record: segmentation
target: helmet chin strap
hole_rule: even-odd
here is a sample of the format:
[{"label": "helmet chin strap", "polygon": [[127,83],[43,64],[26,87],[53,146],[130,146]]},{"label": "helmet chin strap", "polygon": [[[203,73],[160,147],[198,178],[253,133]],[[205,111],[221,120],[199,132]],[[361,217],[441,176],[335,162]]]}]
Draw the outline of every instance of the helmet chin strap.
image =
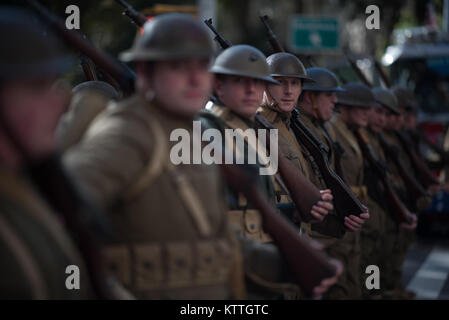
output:
[{"label": "helmet chin strap", "polygon": [[271,101],[271,102],[268,103],[267,106],[272,109],[278,111],[282,111],[279,108],[279,104],[275,98],[274,98],[269,90],[269,86],[267,83],[265,86],[265,92]]}]

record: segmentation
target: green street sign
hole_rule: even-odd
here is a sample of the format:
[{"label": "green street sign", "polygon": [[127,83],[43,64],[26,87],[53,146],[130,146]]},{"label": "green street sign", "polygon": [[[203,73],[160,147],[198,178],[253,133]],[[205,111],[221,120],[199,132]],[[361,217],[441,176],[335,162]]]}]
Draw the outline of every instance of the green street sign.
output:
[{"label": "green street sign", "polygon": [[327,53],[338,52],[340,47],[339,38],[339,21],[337,17],[319,16],[291,15],[289,23],[289,38],[288,43],[290,50],[296,53],[301,53],[305,52],[310,53]]}]

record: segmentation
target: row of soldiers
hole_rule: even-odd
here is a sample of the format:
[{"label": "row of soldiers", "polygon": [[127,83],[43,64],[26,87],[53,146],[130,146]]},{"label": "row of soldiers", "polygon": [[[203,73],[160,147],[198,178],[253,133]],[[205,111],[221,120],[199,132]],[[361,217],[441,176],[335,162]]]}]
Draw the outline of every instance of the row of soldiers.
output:
[{"label": "row of soldiers", "polygon": [[[256,165],[243,167],[252,177],[257,188],[302,237],[328,256],[335,272],[312,289],[312,296],[330,299],[412,298],[401,284],[402,265],[417,224],[416,214],[408,223],[397,223],[383,195],[379,193],[379,178],[364,156],[357,136],[361,131],[372,146],[376,155],[385,165],[396,192],[411,211],[417,212],[428,204],[428,196],[421,198],[410,197],[396,164],[386,155],[381,140],[397,147],[400,163],[412,173],[412,165],[396,134],[404,125],[404,108],[412,106],[406,89],[369,88],[359,83],[348,83],[341,87],[332,71],[318,67],[306,69],[297,57],[288,53],[276,53],[266,58],[261,51],[249,45],[235,45],[223,51],[214,59],[214,48],[207,30],[190,16],[182,14],[163,14],[146,23],[143,32],[131,49],[119,55],[124,62],[133,62],[136,74],[135,95],[125,98],[107,83],[97,82],[76,86],[71,97],[57,78],[71,66],[60,48],[60,41],[28,12],[14,8],[1,8],[0,13],[0,33],[11,45],[1,51],[0,114],[1,203],[0,208],[1,298],[12,298],[223,299],[303,299],[309,297],[295,279],[285,253],[267,232],[257,205],[248,200],[247,196],[224,182],[216,164],[172,164],[169,151],[177,144],[171,137],[173,130],[183,129],[192,134],[192,121],[199,120],[204,128],[216,129],[226,137],[222,148],[233,148],[224,131],[246,132],[244,158],[251,148],[262,159],[268,155],[247,129],[257,128],[256,117],[262,117],[278,130],[279,153],[319,190],[320,197],[308,213],[309,219],[302,219],[280,174],[258,176],[253,170],[267,166],[259,160]],[[351,190],[366,207],[363,214],[346,213],[344,218],[336,214],[333,201],[336,196],[328,187],[311,153],[296,137],[290,125],[297,110],[299,119],[327,148],[326,156],[333,170],[338,170]],[[79,238],[92,236],[92,232],[79,234],[73,225],[73,216],[58,211],[71,209],[73,214],[87,213],[78,224],[90,227],[99,242],[97,259],[85,253],[94,250]],[[69,264],[80,268],[81,284],[77,290],[68,290],[65,271]],[[371,291],[366,285],[366,267],[375,264],[380,270],[380,286]],[[71,194],[68,206],[53,198],[62,192],[47,193],[48,180]]]}]

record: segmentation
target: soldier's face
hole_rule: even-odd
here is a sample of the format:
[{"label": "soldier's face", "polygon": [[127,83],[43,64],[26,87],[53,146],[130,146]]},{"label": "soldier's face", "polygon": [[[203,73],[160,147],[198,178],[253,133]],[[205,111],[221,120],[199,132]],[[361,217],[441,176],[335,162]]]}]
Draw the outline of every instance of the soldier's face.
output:
[{"label": "soldier's face", "polygon": [[28,155],[37,158],[42,157],[53,151],[54,147],[54,143],[55,129],[62,114],[65,112],[69,102],[70,94],[69,90],[60,86],[55,85],[56,78],[34,78],[5,83],[0,92],[0,98],[1,112],[11,131],[14,137]]},{"label": "soldier's face", "polygon": [[408,129],[413,129],[417,127],[417,117],[415,113],[411,112],[407,112],[404,117],[404,127]]},{"label": "soldier's face", "polygon": [[359,127],[366,127],[368,124],[369,115],[370,109],[368,108],[350,107],[352,108],[348,108],[348,122],[353,125]]},{"label": "soldier's face", "polygon": [[321,92],[316,95],[316,102],[319,109],[323,121],[328,121],[332,116],[334,109],[335,105],[337,102],[337,97],[335,92]]},{"label": "soldier's face", "polygon": [[215,91],[218,97],[225,106],[231,109],[231,110],[245,118],[253,119],[262,102],[263,94],[265,86],[265,81],[245,77],[233,76],[223,76],[216,79],[215,84]]},{"label": "soldier's face", "polygon": [[403,121],[403,117],[402,113],[399,115],[398,115],[391,113],[387,118],[386,128],[390,130],[398,130],[402,128]]},{"label": "soldier's face", "polygon": [[278,104],[278,108],[283,112],[287,113],[291,112],[294,108],[302,91],[302,84],[301,80],[297,78],[285,77],[273,77],[280,82],[280,85],[270,84],[267,87],[270,94],[266,94],[266,98],[269,102],[273,102],[270,96],[271,95]]},{"label": "soldier's face", "polygon": [[387,110],[380,106],[376,106],[378,107],[372,108],[370,110],[368,116],[368,124],[371,129],[375,132],[380,132],[385,126],[386,122]]},{"label": "soldier's face", "polygon": [[207,102],[212,86],[212,76],[209,72],[209,60],[205,59],[187,59],[189,60],[169,61],[163,61],[154,63],[152,71],[149,78],[149,85],[155,94],[155,100],[164,108],[176,114],[189,117],[194,115],[202,109]]}]

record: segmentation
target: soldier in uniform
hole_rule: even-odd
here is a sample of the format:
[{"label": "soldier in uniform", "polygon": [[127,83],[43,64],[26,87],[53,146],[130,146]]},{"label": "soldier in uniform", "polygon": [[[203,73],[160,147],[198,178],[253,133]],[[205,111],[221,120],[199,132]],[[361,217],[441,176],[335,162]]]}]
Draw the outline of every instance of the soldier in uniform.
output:
[{"label": "soldier in uniform", "polygon": [[[387,288],[391,288],[392,270],[391,258],[397,237],[397,226],[390,213],[389,215],[388,203],[386,203],[381,184],[375,170],[368,161],[365,161],[364,182],[367,188],[369,197],[372,201],[368,203],[371,215],[370,222],[361,230],[361,274],[364,275],[366,266],[370,264],[377,265],[380,271],[380,286],[379,290],[367,290],[362,281],[362,292],[365,297],[375,299],[380,297],[385,298],[386,297]],[[379,141],[379,136],[385,124],[387,114],[391,112],[397,112],[396,109],[397,102],[395,96],[387,89],[377,87],[372,89],[377,105],[369,110],[368,122],[368,126],[362,131],[372,148],[377,160],[387,168],[385,155]]]},{"label": "soldier in uniform", "polygon": [[[392,261],[393,275],[392,274],[393,287],[391,295],[393,299],[414,299],[415,293],[405,289],[402,284],[402,270],[403,264],[407,251],[414,240],[416,224],[408,228],[400,228],[395,247]],[[396,98],[398,103],[397,114],[391,112],[387,117],[387,121],[382,134],[391,145],[396,146],[397,154],[401,164],[407,172],[414,172],[411,160],[398,137],[397,132],[402,129],[404,117],[403,113],[404,109],[402,93],[402,88],[396,87],[391,90]],[[387,164],[393,176],[392,181],[396,186],[397,193],[409,209],[415,211],[424,209],[429,204],[430,198],[426,196],[418,198],[413,198],[407,192],[405,182],[401,177],[395,163],[390,160]]]},{"label": "soldier in uniform", "polygon": [[[250,148],[259,155],[258,168],[264,167],[260,161],[266,154],[266,150],[261,149],[261,144],[256,145],[257,138],[253,130],[256,112],[262,101],[265,84],[279,85],[270,75],[269,69],[262,52],[255,48],[247,45],[237,45],[223,51],[217,58],[211,70],[216,76],[214,89],[215,95],[215,102],[207,105],[211,114],[202,113],[203,122],[206,127],[219,129],[225,136],[225,147],[229,150],[235,150],[236,158],[242,151],[244,163],[248,163],[248,152]],[[297,298],[300,289],[288,281],[291,281],[288,276],[277,275],[276,270],[282,270],[284,264],[280,258],[274,260],[275,256],[267,257],[264,263],[257,268],[261,271],[256,272],[252,269],[246,268],[245,272],[248,279],[247,284],[249,297],[270,299],[277,298]],[[263,231],[260,214],[248,200],[241,194],[230,190],[227,197],[229,209],[228,215],[231,222],[240,232],[241,236],[264,243],[268,249],[272,238]],[[275,199],[273,175],[257,175],[257,182],[260,188],[273,205],[275,205]],[[223,133],[227,129],[234,129],[235,134],[245,142],[244,149],[239,151],[233,144],[233,138]],[[318,215],[327,208],[320,203],[313,210],[322,209],[312,214]],[[282,267],[273,267],[278,264]],[[323,290],[318,288],[317,292]]]},{"label": "soldier in uniform", "polygon": [[111,104],[91,125],[79,144],[67,151],[64,158],[65,164],[83,190],[109,214],[116,236],[103,251],[108,267],[137,298],[150,299],[224,299],[232,297],[232,289],[229,281],[234,265],[238,266],[237,245],[231,232],[224,211],[225,206],[222,196],[222,187],[217,167],[203,164],[198,165],[180,164],[175,166],[170,157],[171,149],[176,143],[170,136],[175,129],[184,130],[193,136],[192,122],[196,113],[204,106],[211,88],[212,79],[209,68],[213,52],[212,40],[202,25],[186,14],[174,13],[159,15],[145,25],[143,35],[137,39],[132,49],[121,54],[122,61],[134,61],[137,75],[137,93],[130,98]]},{"label": "soldier in uniform", "polygon": [[[58,75],[70,68],[70,57],[65,55],[55,36],[36,20],[35,16],[22,9],[10,7],[0,7],[0,33],[6,44],[0,52],[0,189],[0,252],[2,258],[0,264],[0,299],[85,299],[94,297],[90,284],[88,273],[80,252],[70,237],[68,231],[47,200],[43,196],[33,178],[37,164],[41,167],[49,163],[55,164],[54,132],[58,119],[64,111],[68,103],[69,93],[55,85]],[[80,278],[79,290],[70,290],[66,283],[68,275],[65,270],[71,265],[79,266]]]},{"label": "soldier in uniform", "polygon": [[[282,52],[271,55],[266,60],[270,69],[271,76],[280,82],[280,85],[270,84],[266,84],[262,105],[262,109],[259,114],[270,122],[273,126],[279,130],[279,146],[282,153],[308,178],[310,169],[304,157],[302,150],[293,133],[290,127],[291,113],[296,105],[301,92],[304,81],[313,81],[306,76],[306,71],[301,61],[295,56],[289,53]],[[282,181],[277,180],[275,184],[276,194],[276,199],[278,203],[283,203],[286,198],[290,200],[288,196],[288,190],[282,187]],[[331,203],[319,203],[325,206],[327,210],[316,207],[318,215],[313,217],[318,221],[322,221],[329,210],[333,210]],[[323,201],[331,201],[332,197],[330,189],[321,190]]]},{"label": "soldier in uniform", "polygon": [[[341,87],[345,90],[337,93],[339,109],[340,113],[334,116],[329,123],[332,127],[337,140],[345,151],[342,155],[341,160],[342,169],[345,175],[345,180],[359,200],[366,205],[370,204],[366,187],[364,184],[364,163],[362,154],[356,137],[353,131],[366,126],[368,112],[375,102],[374,97],[369,88],[359,83],[349,83]],[[350,297],[357,298],[361,298],[361,292],[363,276],[360,271],[360,259],[361,255],[360,236],[360,231],[346,234],[344,241],[347,247],[342,250],[347,256],[347,267],[349,271],[347,284]],[[370,219],[364,224],[370,229],[371,227],[373,214],[370,210]]]},{"label": "soldier in uniform", "polygon": [[[360,298],[360,289],[358,275],[358,271],[359,265],[357,256],[352,253],[358,253],[355,241],[357,236],[352,233],[359,231],[365,220],[369,218],[369,213],[364,213],[359,217],[352,215],[346,216],[343,227],[335,215],[329,215],[322,223],[312,224],[303,224],[301,230],[312,238],[324,244],[329,255],[344,262],[345,270],[343,274],[336,285],[329,290],[325,297],[331,299],[356,298]],[[338,82],[334,74],[328,70],[323,68],[311,68],[307,70],[307,75],[315,81],[314,83],[305,84],[298,105],[298,109],[301,114],[301,120],[315,135],[318,139],[328,147],[328,157],[332,164],[335,158],[335,133],[331,133],[334,127],[329,127],[326,122],[332,117],[334,106],[337,101],[336,92],[343,90],[338,87]],[[312,182],[322,189],[327,188],[318,170],[311,170]],[[355,274],[351,273],[356,270]]]},{"label": "soldier in uniform", "polygon": [[96,116],[104,110],[110,100],[117,100],[119,96],[114,87],[103,81],[87,81],[75,86],[72,91],[72,98],[67,112],[61,118],[56,131],[56,142],[59,149],[63,152],[80,141],[85,132]]},{"label": "soldier in uniform", "polygon": [[[79,144],[67,151],[64,159],[67,167],[76,179],[80,187],[100,206],[108,212],[116,235],[103,252],[110,269],[137,298],[151,299],[211,299],[242,298],[242,258],[246,266],[262,278],[264,274],[279,271],[279,254],[273,247],[267,248],[253,242],[241,242],[241,250],[225,213],[224,189],[216,166],[201,163],[193,165],[184,162],[174,165],[174,149],[180,145],[175,136],[180,132],[193,136],[194,117],[205,105],[212,86],[212,76],[209,69],[213,51],[212,41],[202,25],[187,14],[172,13],[160,15],[145,24],[143,35],[137,39],[132,49],[121,54],[122,61],[134,61],[137,75],[137,94],[125,100],[110,104],[89,128]],[[275,261],[271,265],[267,268],[267,261]]]}]

